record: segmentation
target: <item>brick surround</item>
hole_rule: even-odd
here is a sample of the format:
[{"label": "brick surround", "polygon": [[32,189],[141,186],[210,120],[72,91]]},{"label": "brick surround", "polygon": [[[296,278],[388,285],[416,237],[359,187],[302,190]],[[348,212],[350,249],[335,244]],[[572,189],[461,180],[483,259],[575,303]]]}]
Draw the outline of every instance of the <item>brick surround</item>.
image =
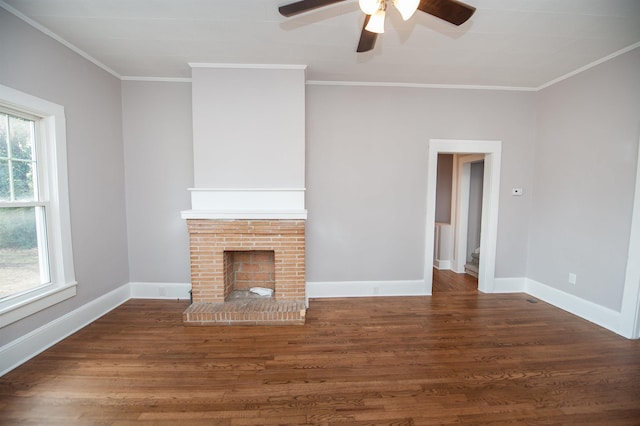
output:
[{"label": "brick surround", "polygon": [[[305,313],[305,220],[243,220],[187,219],[190,241],[190,254],[193,303],[183,316],[184,323],[188,325],[244,324],[297,324],[304,323]],[[273,252],[273,285],[275,291],[271,300],[242,300],[224,301],[229,295],[229,278],[225,278],[225,270],[229,271],[228,263],[232,253],[261,252]]]}]

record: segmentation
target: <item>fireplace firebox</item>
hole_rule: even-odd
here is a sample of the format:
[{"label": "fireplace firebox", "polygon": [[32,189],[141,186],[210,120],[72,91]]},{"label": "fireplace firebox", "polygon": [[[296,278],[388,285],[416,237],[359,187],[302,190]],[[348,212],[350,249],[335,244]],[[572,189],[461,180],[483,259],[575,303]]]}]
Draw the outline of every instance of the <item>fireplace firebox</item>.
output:
[{"label": "fireplace firebox", "polygon": [[[193,303],[184,313],[183,320],[186,325],[278,324],[303,324],[305,320],[305,220],[242,220],[188,219]],[[273,289],[271,296],[262,296],[249,292],[252,287]]]},{"label": "fireplace firebox", "polygon": [[[224,271],[225,293],[225,301],[257,296],[262,297],[268,296],[273,297],[272,293],[275,291],[275,258],[273,250],[237,251],[230,251],[224,251]],[[259,289],[253,292],[252,289]]]}]

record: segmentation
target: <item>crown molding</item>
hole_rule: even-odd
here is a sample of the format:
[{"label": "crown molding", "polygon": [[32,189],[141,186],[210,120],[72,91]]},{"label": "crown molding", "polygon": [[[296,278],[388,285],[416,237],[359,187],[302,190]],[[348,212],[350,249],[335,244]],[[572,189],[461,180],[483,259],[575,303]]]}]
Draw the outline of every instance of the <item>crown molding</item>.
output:
[{"label": "crown molding", "polygon": [[349,86],[372,87],[396,87],[413,88],[436,89],[450,89],[473,90],[486,90],[509,91],[525,91],[530,92],[537,91],[537,89],[532,87],[493,86],[475,85],[436,84],[411,83],[401,82],[372,82],[350,81],[331,81],[309,80],[305,83],[308,85],[327,86]]},{"label": "crown molding", "polygon": [[192,68],[216,68],[239,69],[270,69],[293,70],[305,70],[307,67],[307,65],[299,64],[247,64],[225,63],[195,63],[189,62],[188,65]]},{"label": "crown molding", "polygon": [[601,64],[633,50],[640,47],[640,41],[617,51],[611,54],[577,69],[562,76],[552,80],[536,88],[535,90],[538,91],[542,90],[562,81],[579,74]]},{"label": "crown molding", "polygon": [[50,30],[1,0],[0,1],[0,6],[15,16],[34,28],[60,43],[85,59],[117,78],[121,80],[121,76],[115,71],[106,65],[96,59],[84,51]]},{"label": "crown molding", "polygon": [[[396,82],[333,81],[310,80],[306,81],[306,85],[327,86],[393,87],[440,89],[483,90],[533,92],[537,92],[590,69],[594,67],[640,47],[640,41],[613,53],[536,87],[500,86],[441,84],[431,84]],[[123,76],[81,49],[47,28],[22,13],[2,0],[0,0],[0,7],[12,14],[34,28],[65,46],[80,56],[122,81],[172,82],[191,83],[191,78],[156,77],[150,76]],[[308,65],[300,64],[245,64],[223,63],[201,63],[189,62],[188,65],[192,68],[269,69],[293,70],[297,69],[306,70]]]},{"label": "crown molding", "polygon": [[191,83],[193,79],[189,78],[165,77],[155,77],[133,76],[123,76],[119,78],[123,81],[131,81],[154,82],[168,82],[187,83]]}]

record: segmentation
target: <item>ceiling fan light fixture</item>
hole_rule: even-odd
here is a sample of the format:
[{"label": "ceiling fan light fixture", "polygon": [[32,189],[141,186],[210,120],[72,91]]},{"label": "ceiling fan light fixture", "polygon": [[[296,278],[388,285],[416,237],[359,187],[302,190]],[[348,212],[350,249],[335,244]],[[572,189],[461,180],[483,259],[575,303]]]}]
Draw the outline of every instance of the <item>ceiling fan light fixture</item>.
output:
[{"label": "ceiling fan light fixture", "polygon": [[380,8],[380,4],[382,0],[359,0],[359,6],[363,13],[367,15],[372,15],[376,13]]},{"label": "ceiling fan light fixture", "polygon": [[370,18],[365,30],[375,33],[380,34],[384,33],[385,10],[384,7],[380,7]]},{"label": "ceiling fan light fixture", "polygon": [[[360,9],[365,13],[365,17],[356,52],[367,52],[373,50],[378,34],[384,33],[384,24],[387,2],[392,2],[404,20],[408,20],[418,10],[454,25],[458,26],[466,22],[475,12],[476,8],[464,3],[460,0],[358,0]],[[278,7],[278,11],[282,16],[289,17],[293,16],[344,1],[345,0],[289,0],[293,2]]]},{"label": "ceiling fan light fixture", "polygon": [[404,21],[406,21],[411,18],[411,17],[416,11],[420,3],[420,0],[393,0],[393,4],[400,13]]}]

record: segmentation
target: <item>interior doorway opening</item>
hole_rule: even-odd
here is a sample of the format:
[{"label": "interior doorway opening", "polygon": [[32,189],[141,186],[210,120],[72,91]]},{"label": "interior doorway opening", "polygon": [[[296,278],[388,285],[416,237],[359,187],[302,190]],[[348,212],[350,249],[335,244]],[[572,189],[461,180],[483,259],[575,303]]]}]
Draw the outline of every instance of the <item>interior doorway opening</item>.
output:
[{"label": "interior doorway opening", "polygon": [[439,154],[437,169],[436,218],[434,242],[434,270],[450,270],[456,273],[470,275],[476,279],[476,289],[479,269],[481,230],[482,205],[484,174],[484,154],[468,154]]},{"label": "interior doorway opening", "polygon": [[[483,180],[480,245],[480,251],[478,270],[478,290],[487,293],[494,292],[496,246],[497,242],[497,227],[500,177],[501,141],[461,140],[453,140],[431,139],[428,144],[427,203],[425,234],[425,282],[427,294],[432,294],[433,289],[434,245],[435,232],[437,167],[438,155],[443,153],[471,155],[458,155],[460,159],[466,157],[465,161],[460,160],[462,169],[457,172],[465,171],[464,164],[469,163],[469,174],[472,162],[484,161]],[[464,228],[468,227],[468,217],[461,217],[460,213],[466,210],[468,215],[468,207],[458,205],[464,200],[457,190],[455,220],[460,226],[454,245],[454,257],[451,269],[457,272],[463,272],[467,257],[467,234]],[[455,175],[460,177],[460,172]]]}]

